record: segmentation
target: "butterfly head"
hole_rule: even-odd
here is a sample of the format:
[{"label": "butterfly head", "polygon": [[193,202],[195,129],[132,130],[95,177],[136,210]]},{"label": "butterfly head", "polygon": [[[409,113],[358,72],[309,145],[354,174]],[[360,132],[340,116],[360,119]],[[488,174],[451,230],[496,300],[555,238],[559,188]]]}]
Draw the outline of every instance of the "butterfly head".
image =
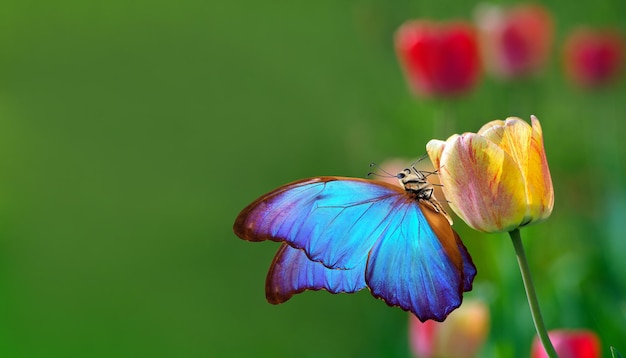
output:
[{"label": "butterfly head", "polygon": [[396,176],[407,193],[409,193],[422,202],[427,205],[435,211],[444,215],[450,224],[452,226],[452,219],[434,196],[434,188],[432,184],[427,181],[427,174],[432,174],[429,172],[423,172],[411,167],[412,168],[407,168],[397,174]]},{"label": "butterfly head", "polygon": [[406,191],[415,194],[417,198],[426,200],[430,199],[433,193],[433,186],[428,182],[425,174],[424,173],[413,168],[407,168],[397,174],[396,176]]}]

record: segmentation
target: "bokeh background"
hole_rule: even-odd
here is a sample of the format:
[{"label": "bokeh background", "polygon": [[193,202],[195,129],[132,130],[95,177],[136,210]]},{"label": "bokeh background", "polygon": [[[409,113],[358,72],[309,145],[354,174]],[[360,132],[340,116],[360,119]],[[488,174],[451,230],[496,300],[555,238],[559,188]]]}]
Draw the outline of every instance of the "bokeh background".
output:
[{"label": "bokeh background", "polygon": [[[367,291],[347,296],[308,291],[277,307],[264,299],[264,278],[278,244],[241,242],[231,231],[237,212],[258,196],[291,180],[318,175],[366,176],[370,163],[397,157],[412,160],[424,154],[426,141],[443,135],[438,119],[451,117],[455,132],[475,131],[488,120],[537,115],[542,122],[556,195],[555,211],[549,221],[522,231],[546,323],[549,328],[587,328],[600,335],[605,356],[611,343],[626,352],[626,270],[624,228],[626,213],[626,93],[623,81],[602,91],[584,91],[571,87],[561,74],[560,47],[566,34],[576,25],[611,26],[625,31],[626,3],[619,0],[578,3],[562,0],[544,2],[555,18],[555,44],[546,72],[537,78],[507,84],[486,76],[473,92],[457,102],[415,99],[408,90],[393,50],[393,32],[405,20],[418,17],[471,19],[475,2],[351,0],[289,1],[56,1],[4,0],[0,20],[0,357],[409,357],[406,313],[372,298]],[[488,302],[492,317],[491,332],[481,357],[527,357],[534,332],[512,246],[506,234],[480,234],[456,219],[456,225],[479,270],[474,290],[465,296]]]}]

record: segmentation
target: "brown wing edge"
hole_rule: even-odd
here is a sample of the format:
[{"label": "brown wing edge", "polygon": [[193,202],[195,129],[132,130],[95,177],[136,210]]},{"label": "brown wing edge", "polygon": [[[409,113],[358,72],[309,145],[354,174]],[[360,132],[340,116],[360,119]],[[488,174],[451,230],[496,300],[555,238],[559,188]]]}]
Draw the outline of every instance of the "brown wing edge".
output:
[{"label": "brown wing edge", "polygon": [[438,212],[430,205],[422,200],[420,200],[419,205],[428,223],[442,245],[446,253],[458,270],[463,271],[463,259],[458,244],[460,237],[452,228],[446,216],[440,212]]}]

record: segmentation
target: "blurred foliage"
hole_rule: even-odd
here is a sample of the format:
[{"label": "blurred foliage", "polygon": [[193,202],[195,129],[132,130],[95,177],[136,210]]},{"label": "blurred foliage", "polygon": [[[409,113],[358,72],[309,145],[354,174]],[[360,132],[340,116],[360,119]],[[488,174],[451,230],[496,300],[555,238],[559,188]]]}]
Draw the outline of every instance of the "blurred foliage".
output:
[{"label": "blurred foliage", "polygon": [[[103,2],[6,0],[0,13],[0,244],[0,355],[8,357],[294,357],[408,357],[407,314],[372,298],[368,292],[335,296],[322,292],[307,292],[278,307],[264,300],[264,277],[278,244],[252,244],[237,239],[230,228],[238,211],[259,195],[291,180],[318,175],[366,176],[369,162],[395,157],[420,157],[429,138],[444,138],[453,132],[474,131],[490,119],[536,114],[542,122],[556,194],[555,212],[547,222],[522,230],[546,324],[551,328],[585,327],[599,333],[607,356],[610,343],[623,352],[626,333],[626,243],[623,226],[626,209],[625,82],[595,94],[571,89],[560,73],[560,43],[571,27],[580,24],[624,28],[625,2],[603,0],[585,6],[562,0],[545,1],[557,20],[556,46],[549,69],[537,79],[505,84],[486,77],[474,94],[453,103],[412,99],[393,53],[392,32],[405,20],[418,17],[470,19],[475,4],[468,2],[362,0],[299,2],[284,1],[109,1]],[[508,236],[475,233],[457,219],[456,226],[479,268],[475,290],[468,295],[489,301],[494,325],[483,356],[527,357],[534,330]]]}]

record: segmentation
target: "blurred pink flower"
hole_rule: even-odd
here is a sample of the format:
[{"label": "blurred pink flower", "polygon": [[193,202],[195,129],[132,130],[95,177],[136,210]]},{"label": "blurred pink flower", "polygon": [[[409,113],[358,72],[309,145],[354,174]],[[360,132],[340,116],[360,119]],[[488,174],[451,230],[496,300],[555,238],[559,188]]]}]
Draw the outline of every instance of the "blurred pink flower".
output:
[{"label": "blurred pink flower", "polygon": [[482,301],[474,300],[467,300],[455,311],[450,314],[444,322],[437,322],[430,320],[422,323],[413,315],[409,314],[409,333],[410,347],[414,356],[420,358],[429,358],[433,357],[446,358],[466,358],[475,357],[482,346],[488,334],[490,323],[490,317],[488,308]]},{"label": "blurred pink flower", "polygon": [[409,85],[413,92],[419,96],[433,96],[448,97],[460,95],[472,89],[478,81],[481,71],[477,40],[474,28],[468,23],[460,21],[444,23],[438,23],[426,20],[415,20],[404,23],[395,33],[395,44],[397,55],[402,66]]},{"label": "blurred pink flower", "polygon": [[[596,334],[591,331],[585,330],[554,330],[549,332],[550,339],[559,357],[560,358],[597,358],[601,357],[600,342]],[[545,352],[541,343],[536,336],[532,345],[531,358],[547,358],[548,356]]]},{"label": "blurred pink flower", "polygon": [[616,31],[608,30],[594,30],[581,28],[572,32],[566,40],[563,50],[564,69],[567,76],[574,84],[584,88],[595,88],[604,86],[613,82],[617,79],[622,69],[624,62],[624,39],[622,35]]},{"label": "blurred pink flower", "polygon": [[553,41],[553,22],[552,17],[548,10],[537,4],[523,4],[508,8],[495,5],[482,5],[477,8],[476,15],[476,25],[479,30],[481,48],[487,71],[501,78],[518,78],[534,74],[542,69],[548,58]]}]

